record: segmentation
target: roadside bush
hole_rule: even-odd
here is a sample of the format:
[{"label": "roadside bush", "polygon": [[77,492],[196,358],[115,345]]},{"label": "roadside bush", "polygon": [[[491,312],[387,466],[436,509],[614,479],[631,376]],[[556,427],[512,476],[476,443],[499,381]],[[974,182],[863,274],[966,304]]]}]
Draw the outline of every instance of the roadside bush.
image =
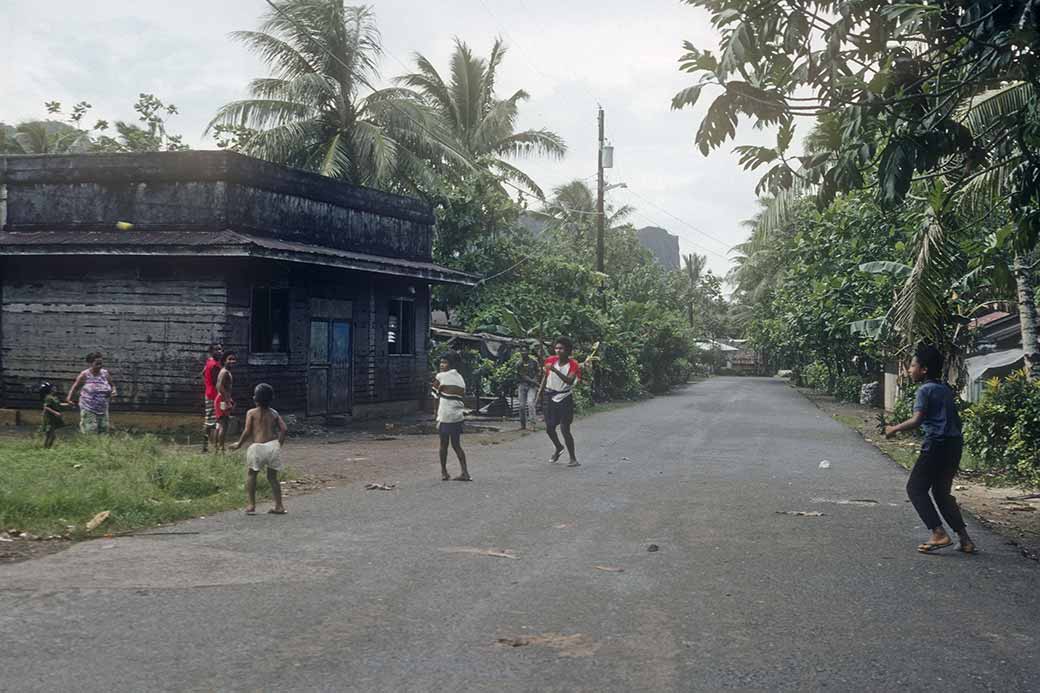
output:
[{"label": "roadside bush", "polygon": [[836,378],[833,395],[840,401],[847,402],[859,403],[860,397],[860,393],[863,382],[859,376],[851,375]]},{"label": "roadside bush", "polygon": [[901,386],[899,391],[900,395],[897,399],[893,412],[893,420],[898,423],[906,420],[912,416],[913,412],[913,407],[919,385],[915,383],[910,383]]},{"label": "roadside bush", "polygon": [[814,362],[804,368],[801,373],[801,376],[805,385],[819,391],[827,391],[829,383],[829,370],[824,363]]},{"label": "roadside bush", "polygon": [[1011,481],[1040,486],[1040,382],[1029,382],[1023,369],[1012,374],[1002,381],[995,378],[987,382],[981,400],[963,412],[965,444],[981,467],[1004,474]]}]

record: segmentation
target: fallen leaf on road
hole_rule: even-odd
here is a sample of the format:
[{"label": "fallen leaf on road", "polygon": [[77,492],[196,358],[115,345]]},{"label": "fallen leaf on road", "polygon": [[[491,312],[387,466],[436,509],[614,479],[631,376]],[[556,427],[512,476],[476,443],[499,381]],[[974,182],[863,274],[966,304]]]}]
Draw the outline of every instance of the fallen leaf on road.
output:
[{"label": "fallen leaf on road", "polygon": [[380,490],[387,491],[394,490],[398,484],[394,483],[369,483],[364,487],[368,490]]},{"label": "fallen leaf on road", "polygon": [[823,460],[819,463],[818,468],[823,469],[828,469],[832,466],[831,465],[830,461],[826,460]]},{"label": "fallen leaf on road", "polygon": [[571,527],[569,526],[571,525],[565,523],[561,523],[554,526],[554,528],[559,529],[563,529]]},{"label": "fallen leaf on road", "polygon": [[648,553],[649,552],[655,552],[659,551],[660,547],[656,544],[649,544],[647,548]]},{"label": "fallen leaf on road", "polygon": [[111,516],[111,511],[101,511],[94,516],[91,520],[86,523],[85,528],[89,531],[95,529]]},{"label": "fallen leaf on road", "polygon": [[517,560],[520,558],[510,550],[506,549],[487,549],[472,547],[446,547],[438,550],[449,553],[464,553]]},{"label": "fallen leaf on road", "polygon": [[819,517],[824,516],[824,513],[816,511],[776,511],[776,514],[781,514],[786,515],[806,517]]},{"label": "fallen leaf on road", "polygon": [[586,636],[580,633],[566,636],[556,633],[546,633],[541,635],[530,636],[498,638],[496,643],[502,646],[513,648],[527,646],[540,646],[552,648],[557,651],[559,656],[570,658],[592,656],[598,648],[598,644],[590,642]]},{"label": "fallen leaf on road", "polygon": [[624,572],[624,568],[598,565],[592,567],[596,568],[595,569],[607,572],[615,573],[619,573]]}]

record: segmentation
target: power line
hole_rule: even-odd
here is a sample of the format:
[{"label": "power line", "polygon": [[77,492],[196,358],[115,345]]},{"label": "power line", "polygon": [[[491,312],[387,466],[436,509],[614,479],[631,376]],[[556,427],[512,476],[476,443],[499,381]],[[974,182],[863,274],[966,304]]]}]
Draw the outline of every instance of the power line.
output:
[{"label": "power line", "polygon": [[694,225],[673,214],[650,200],[629,188],[624,189],[647,204],[698,233],[727,247],[727,249],[732,248],[733,243],[725,241],[706,232]]},{"label": "power line", "polygon": [[[730,258],[716,251],[687,239],[687,243],[697,249],[714,256],[728,263],[732,262]],[[660,221],[651,217],[643,211],[635,208],[632,212],[633,216],[641,217],[645,221],[654,226],[661,227]]]}]

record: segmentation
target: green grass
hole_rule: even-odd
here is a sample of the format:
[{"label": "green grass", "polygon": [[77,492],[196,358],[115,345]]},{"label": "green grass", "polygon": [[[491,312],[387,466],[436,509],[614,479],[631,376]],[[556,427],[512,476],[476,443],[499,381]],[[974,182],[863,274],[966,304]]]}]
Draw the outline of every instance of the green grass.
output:
[{"label": "green grass", "polygon": [[[83,436],[60,439],[52,450],[43,449],[38,439],[21,438],[0,440],[0,529],[14,528],[40,535],[69,535],[76,538],[153,526],[245,505],[245,468],[240,454],[224,457],[194,453],[166,444],[153,436],[134,437],[119,435],[109,437]],[[110,510],[110,518],[91,533],[84,526],[96,513]],[[269,486],[261,474],[257,495],[269,496]]]}]

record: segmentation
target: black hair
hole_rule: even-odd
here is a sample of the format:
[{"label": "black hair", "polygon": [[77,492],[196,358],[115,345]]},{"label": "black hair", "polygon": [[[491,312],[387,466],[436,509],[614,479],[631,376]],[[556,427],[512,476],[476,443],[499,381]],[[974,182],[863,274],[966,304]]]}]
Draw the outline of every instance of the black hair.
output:
[{"label": "black hair", "polygon": [[208,353],[212,356],[218,353],[222,350],[222,343],[214,343],[209,345],[208,349]]},{"label": "black hair", "polygon": [[461,355],[456,351],[450,350],[445,352],[441,355],[439,360],[443,360],[447,361],[450,368],[457,370],[461,364]]},{"label": "black hair", "polygon": [[564,346],[569,353],[573,353],[573,344],[572,340],[566,337],[560,336],[554,341],[554,345],[560,345]]},{"label": "black hair", "polygon": [[41,383],[38,387],[38,393],[41,399],[46,397],[51,394],[54,390],[54,385],[51,383],[46,381]]},{"label": "black hair", "polygon": [[259,383],[254,390],[254,401],[258,406],[266,408],[270,406],[274,398],[274,389],[270,384],[264,383]]},{"label": "black hair", "polygon": [[92,364],[96,360],[104,356],[99,352],[91,352],[86,355],[85,360],[88,364]]},{"label": "black hair", "polygon": [[227,359],[233,356],[237,356],[236,352],[232,351],[227,351],[223,353],[223,354],[220,360],[221,366],[226,365]]},{"label": "black hair", "polygon": [[929,379],[940,379],[942,373],[943,355],[934,346],[921,342],[916,348],[914,354],[919,366],[926,370]]}]

